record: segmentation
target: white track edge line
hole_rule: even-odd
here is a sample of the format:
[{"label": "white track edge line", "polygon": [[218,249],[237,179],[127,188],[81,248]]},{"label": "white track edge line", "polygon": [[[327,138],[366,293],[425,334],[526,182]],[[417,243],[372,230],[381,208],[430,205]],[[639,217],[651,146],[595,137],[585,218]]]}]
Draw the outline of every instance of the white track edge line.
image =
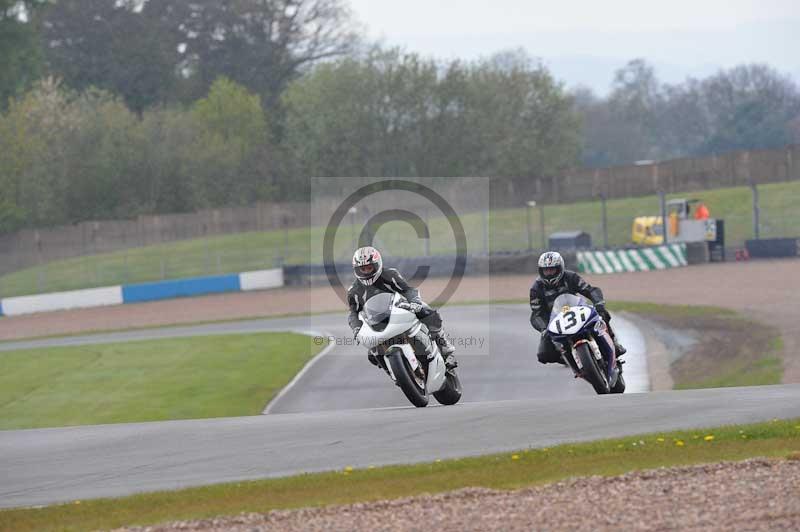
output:
[{"label": "white track edge line", "polygon": [[[283,387],[279,392],[265,407],[262,412],[262,415],[270,414],[272,407],[297,384],[297,383],[311,368],[314,364],[336,346],[335,342],[332,342],[310,360],[303,367],[286,386]],[[322,337],[327,340],[333,335],[326,333],[318,333],[306,331],[291,331],[311,337]]]}]

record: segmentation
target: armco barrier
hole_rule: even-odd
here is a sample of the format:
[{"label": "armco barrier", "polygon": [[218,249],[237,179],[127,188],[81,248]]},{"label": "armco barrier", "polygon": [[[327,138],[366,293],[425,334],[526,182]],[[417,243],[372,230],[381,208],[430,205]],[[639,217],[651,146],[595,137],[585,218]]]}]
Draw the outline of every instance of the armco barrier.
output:
[{"label": "armco barrier", "polygon": [[618,250],[577,251],[578,269],[582,272],[599,274],[659,270],[663,269],[688,266],[686,248],[686,244],[670,244],[660,246]]},{"label": "armco barrier", "polygon": [[203,277],[129,285],[105,287],[63,292],[6,298],[0,300],[0,315],[10,316],[59,310],[105,306],[208,294],[273,288],[283,286],[283,273],[281,269],[274,269],[219,276]]}]

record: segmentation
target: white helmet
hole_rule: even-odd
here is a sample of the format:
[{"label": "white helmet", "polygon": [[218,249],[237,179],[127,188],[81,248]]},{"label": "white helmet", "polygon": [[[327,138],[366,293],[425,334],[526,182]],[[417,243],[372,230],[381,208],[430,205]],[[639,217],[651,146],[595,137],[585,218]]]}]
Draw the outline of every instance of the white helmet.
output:
[{"label": "white helmet", "polygon": [[542,254],[538,261],[538,268],[539,276],[545,284],[552,287],[557,285],[561,280],[564,274],[564,262],[563,257],[557,252],[549,251]]},{"label": "white helmet", "polygon": [[354,253],[352,263],[355,276],[363,285],[372,285],[380,277],[382,270],[382,259],[379,251],[373,247],[369,246],[358,248]]}]

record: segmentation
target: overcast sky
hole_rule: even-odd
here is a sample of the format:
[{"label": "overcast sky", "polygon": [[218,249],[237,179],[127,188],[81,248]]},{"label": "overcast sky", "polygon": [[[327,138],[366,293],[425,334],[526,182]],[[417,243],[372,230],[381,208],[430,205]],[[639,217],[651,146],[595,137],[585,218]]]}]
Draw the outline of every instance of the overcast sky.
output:
[{"label": "overcast sky", "polygon": [[747,62],[765,62],[800,80],[800,0],[672,0],[668,2],[633,0],[542,1],[536,0],[350,0],[355,15],[373,39],[382,39],[385,44],[402,46],[408,50],[442,58],[477,58],[504,49],[522,47],[548,65],[557,77],[571,85],[584,84],[603,94],[608,90],[614,70],[632,58],[643,57],[655,66],[660,79],[671,82],[681,81],[688,76],[705,76],[720,69]]}]

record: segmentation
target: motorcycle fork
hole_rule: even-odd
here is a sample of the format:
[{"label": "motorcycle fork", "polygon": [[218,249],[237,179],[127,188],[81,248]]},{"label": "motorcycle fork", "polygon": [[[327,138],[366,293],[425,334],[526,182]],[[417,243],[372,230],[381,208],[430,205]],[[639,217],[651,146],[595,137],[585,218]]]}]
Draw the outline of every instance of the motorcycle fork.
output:
[{"label": "motorcycle fork", "polygon": [[386,361],[385,356],[382,355],[378,357],[378,359],[381,367],[390,378],[392,381],[396,383],[396,381],[394,377],[388,368]]},{"label": "motorcycle fork", "polygon": [[595,342],[608,369],[607,373],[611,373],[615,367],[617,367],[616,353],[612,338],[604,321],[602,324],[599,328],[595,329]]},{"label": "motorcycle fork", "polygon": [[[420,375],[423,379],[427,379],[428,368],[431,358],[435,353],[433,343],[428,335],[427,330],[424,325],[420,332],[422,333],[408,339],[419,363]],[[418,356],[418,353],[424,353],[422,357]]]},{"label": "motorcycle fork", "polygon": [[564,346],[566,348],[562,350],[562,359],[566,361],[568,365],[572,370],[574,374],[574,378],[582,378],[582,371],[578,364],[575,354],[575,348],[586,340],[579,340],[573,344],[569,344]]}]

